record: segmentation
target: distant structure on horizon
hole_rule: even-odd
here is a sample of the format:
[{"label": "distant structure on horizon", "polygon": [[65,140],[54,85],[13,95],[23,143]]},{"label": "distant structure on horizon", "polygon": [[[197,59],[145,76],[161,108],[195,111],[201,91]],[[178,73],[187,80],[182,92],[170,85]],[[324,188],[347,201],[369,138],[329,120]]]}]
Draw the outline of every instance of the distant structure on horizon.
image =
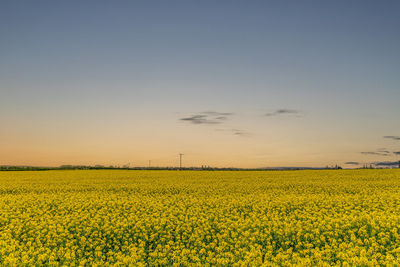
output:
[{"label": "distant structure on horizon", "polygon": [[182,156],[185,155],[181,153],[179,154],[180,158],[180,169],[182,169]]}]

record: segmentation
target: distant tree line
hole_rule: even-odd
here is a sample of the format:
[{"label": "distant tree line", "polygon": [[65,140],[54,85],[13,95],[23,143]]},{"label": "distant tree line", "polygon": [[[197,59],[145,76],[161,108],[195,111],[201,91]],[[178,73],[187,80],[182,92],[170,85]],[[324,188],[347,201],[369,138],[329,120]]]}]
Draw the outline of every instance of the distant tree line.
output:
[{"label": "distant tree line", "polygon": [[224,167],[212,167],[204,165],[200,167],[181,167],[183,168],[175,167],[131,167],[127,165],[121,166],[117,166],[109,165],[111,166],[97,165],[92,166],[84,165],[62,165],[58,167],[45,167],[23,166],[0,166],[0,171],[32,171],[55,170],[195,170],[202,171],[200,170],[215,171],[260,171],[283,170],[311,170],[334,169],[341,169],[343,168],[337,165],[331,167],[327,166],[324,168],[298,167],[287,167],[265,168],[246,168]]},{"label": "distant tree line", "polygon": [[44,170],[59,169],[57,168],[45,167],[41,167],[25,166],[0,166],[0,171],[40,171]]}]

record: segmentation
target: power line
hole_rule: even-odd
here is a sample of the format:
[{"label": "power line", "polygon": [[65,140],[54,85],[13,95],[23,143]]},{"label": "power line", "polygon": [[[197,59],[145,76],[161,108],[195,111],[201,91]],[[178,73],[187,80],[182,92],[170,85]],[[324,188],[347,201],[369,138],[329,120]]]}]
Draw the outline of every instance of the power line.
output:
[{"label": "power line", "polygon": [[182,156],[185,155],[181,153],[179,154],[180,158],[180,169],[182,169]]}]

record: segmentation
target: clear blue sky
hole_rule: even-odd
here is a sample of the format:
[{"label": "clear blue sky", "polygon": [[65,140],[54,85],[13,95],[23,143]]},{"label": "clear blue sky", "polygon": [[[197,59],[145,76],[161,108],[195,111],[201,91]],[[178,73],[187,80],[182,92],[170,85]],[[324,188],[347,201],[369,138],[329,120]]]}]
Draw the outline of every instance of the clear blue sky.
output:
[{"label": "clear blue sky", "polygon": [[157,165],[176,165],[178,152],[184,152],[187,165],[202,165],[251,167],[292,165],[313,166],[350,162],[364,163],[397,160],[400,143],[395,137],[400,135],[400,29],[400,1],[2,1],[0,5],[0,124],[0,164],[58,165],[63,164],[120,164],[145,165],[150,158]]}]

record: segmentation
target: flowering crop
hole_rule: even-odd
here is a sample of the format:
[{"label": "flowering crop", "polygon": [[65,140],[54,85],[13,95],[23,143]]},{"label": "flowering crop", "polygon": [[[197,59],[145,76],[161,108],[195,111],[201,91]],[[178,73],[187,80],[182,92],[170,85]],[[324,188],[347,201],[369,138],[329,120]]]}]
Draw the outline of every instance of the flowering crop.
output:
[{"label": "flowering crop", "polygon": [[280,266],[299,265],[353,266],[400,265],[400,170],[340,170],[318,171],[214,171],[149,171],[89,170],[76,171],[0,172],[0,265],[100,266],[117,265],[145,266],[150,265],[192,265],[196,266],[225,265],[239,266],[248,265]]}]

